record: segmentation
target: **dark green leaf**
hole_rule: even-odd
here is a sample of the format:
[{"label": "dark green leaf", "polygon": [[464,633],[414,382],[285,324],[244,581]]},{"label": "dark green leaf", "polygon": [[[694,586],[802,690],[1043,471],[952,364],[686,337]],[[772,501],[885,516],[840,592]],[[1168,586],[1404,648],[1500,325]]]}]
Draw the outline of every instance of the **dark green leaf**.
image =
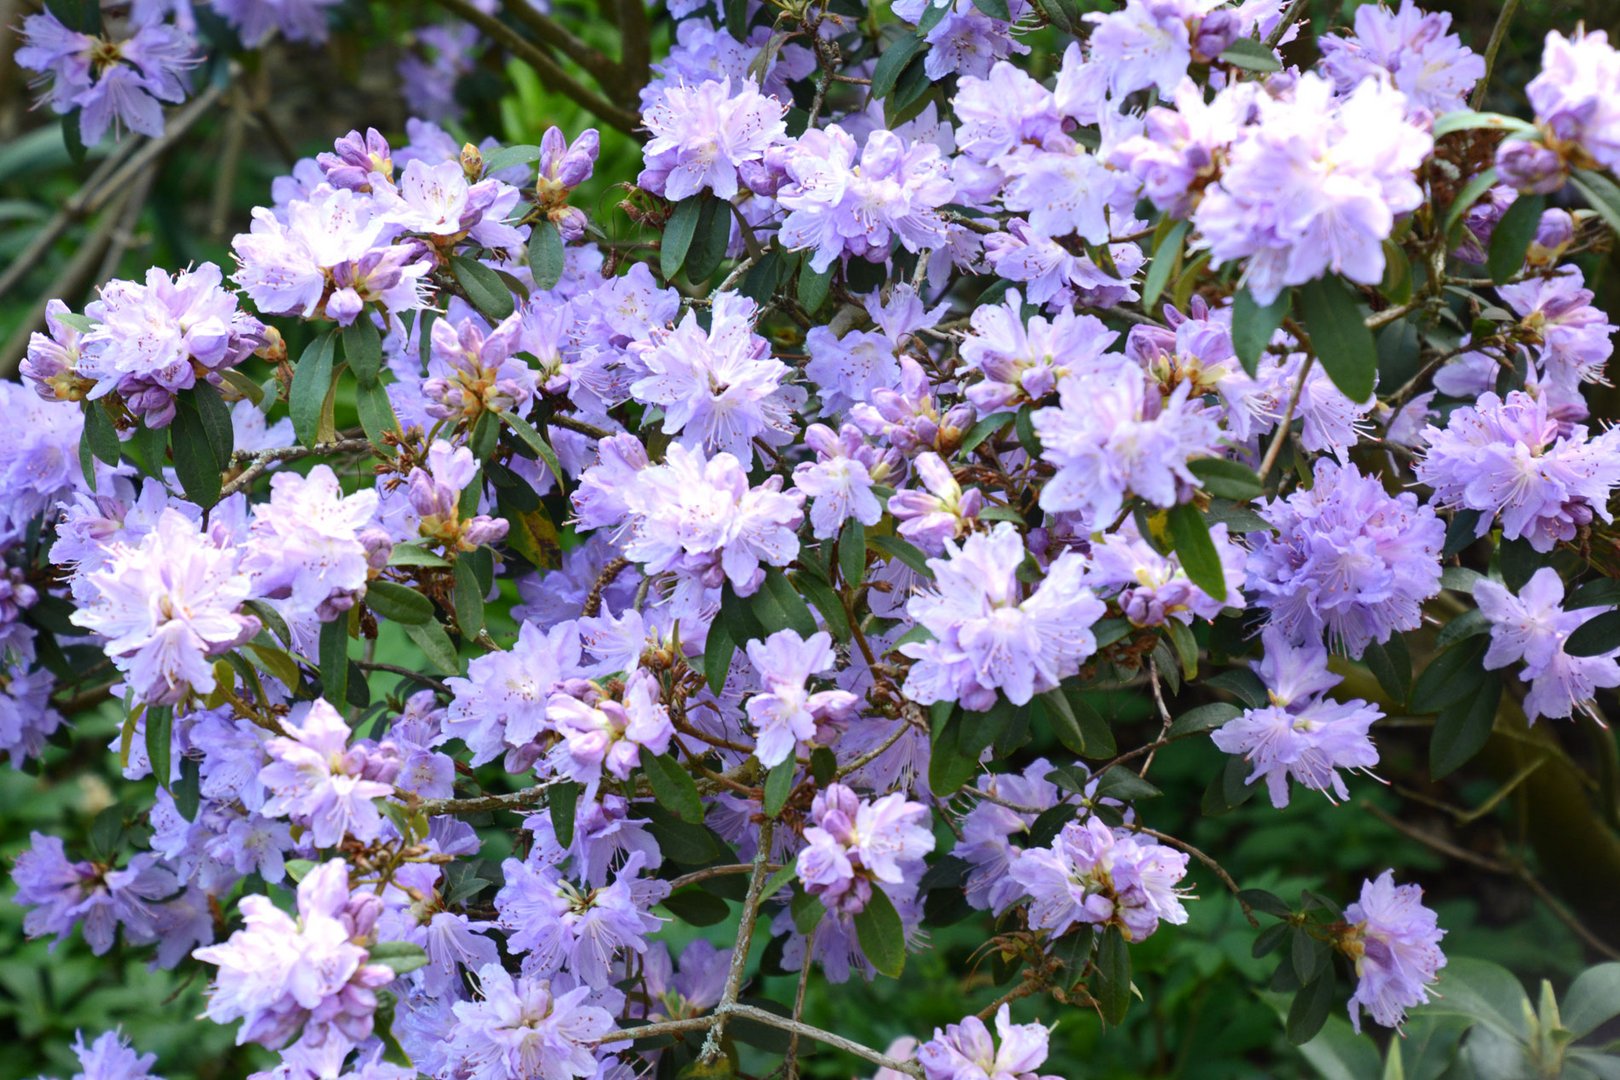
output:
[{"label": "dark green leaf", "polygon": [[545,464],[560,484],[565,474],[554,451],[539,431],[522,418],[510,412],[501,413],[501,418],[511,429]]},{"label": "dark green leaf", "polygon": [[564,780],[555,782],[548,786],[547,800],[552,828],[559,847],[566,850],[572,847],[574,836],[577,805],[580,794],[580,786],[576,781]]},{"label": "dark green leaf", "polygon": [[333,381],[336,334],[331,330],[317,337],[305,348],[295,368],[289,392],[289,408],[294,429],[301,443],[308,448],[318,444],[322,412]]},{"label": "dark green leaf", "polygon": [[701,200],[697,198],[688,198],[677,203],[665,225],[660,247],[660,270],[666,281],[672,281],[679,273],[685,261],[696,231],[702,206]]},{"label": "dark green leaf", "polygon": [[83,406],[85,421],[82,435],[95,457],[109,465],[117,465],[120,459],[121,447],[116,428],[102,401],[86,401]]},{"label": "dark green leaf", "polygon": [[1331,958],[1326,944],[1313,938],[1303,927],[1295,926],[1291,935],[1290,961],[1296,976],[1302,986],[1311,982],[1322,968]]},{"label": "dark green leaf", "polygon": [[1259,73],[1267,73],[1281,71],[1281,64],[1273,50],[1261,42],[1252,38],[1239,37],[1219,55],[1219,59],[1229,66]]},{"label": "dark green leaf", "polygon": [[946,797],[961,788],[978,771],[978,759],[961,750],[962,710],[952,708],[943,721],[935,722],[929,764],[930,789],[938,797]]},{"label": "dark green leaf", "polygon": [[781,570],[772,567],[766,574],[760,587],[751,599],[753,611],[766,631],[773,632],[786,628],[793,630],[806,640],[818,630],[814,616],[803,598]]},{"label": "dark green leaf", "polygon": [[1284,900],[1269,891],[1257,889],[1244,889],[1237,894],[1238,900],[1254,910],[1280,918],[1287,918],[1292,914],[1292,910]]},{"label": "dark green leaf", "polygon": [[1338,278],[1322,278],[1302,286],[1298,290],[1301,314],[1315,355],[1336,386],[1354,402],[1365,402],[1371,397],[1374,387],[1377,365],[1376,343],[1353,296]]},{"label": "dark green leaf", "polygon": [[323,697],[341,711],[344,707],[349,672],[348,643],[348,616],[344,613],[332,621],[322,624],[319,637],[319,662]]},{"label": "dark green leaf", "polygon": [[1363,660],[1397,708],[1404,708],[1410,692],[1412,679],[1410,655],[1403,635],[1395,632],[1386,643],[1370,642],[1363,656]]},{"label": "dark green leaf", "polygon": [[660,804],[681,820],[691,825],[701,825],[704,817],[704,807],[695,783],[685,768],[670,754],[659,756],[643,753],[641,762],[650,782],[654,796]]},{"label": "dark green leaf", "polygon": [[428,954],[421,946],[404,941],[393,940],[377,942],[369,947],[369,962],[383,965],[391,969],[397,977],[426,966],[429,962]]},{"label": "dark green leaf", "polygon": [[483,157],[485,176],[517,166],[537,162],[541,156],[541,147],[534,145],[517,144],[498,148],[493,150]]},{"label": "dark green leaf", "polygon": [[1564,602],[1563,607],[1567,610],[1572,610],[1590,607],[1612,607],[1620,604],[1620,580],[1604,578],[1588,582],[1574,589]]},{"label": "dark green leaf", "polygon": [[897,979],[903,970],[906,956],[906,939],[905,930],[898,913],[882,887],[874,887],[867,905],[855,918],[858,941],[867,958],[879,972]]},{"label": "dark green leaf", "polygon": [[1433,780],[1442,779],[1470,760],[1483,748],[1491,733],[1502,692],[1502,682],[1499,674],[1492,672],[1470,687],[1473,692],[1464,699],[1442,709],[1437,716],[1430,743],[1430,770]]},{"label": "dark green leaf", "polygon": [[703,662],[706,681],[714,694],[718,695],[722,692],[737,646],[724,623],[716,618],[706,638]]},{"label": "dark green leaf", "polygon": [[1577,190],[1583,195],[1591,207],[1616,235],[1620,235],[1620,187],[1602,173],[1590,170],[1577,170],[1572,177],[1572,181]]},{"label": "dark green leaf", "polygon": [[927,556],[916,546],[896,536],[877,535],[868,537],[869,545],[900,561],[925,578],[932,579],[934,574],[927,564]]},{"label": "dark green leaf", "polygon": [[829,294],[832,279],[837,263],[829,265],[825,270],[816,271],[811,268],[807,256],[799,271],[795,295],[807,314],[813,314],[820,309]]},{"label": "dark green leaf", "polygon": [[[1280,923],[1268,927],[1257,936],[1251,948],[1251,955],[1256,959],[1260,959],[1276,950],[1287,936],[1291,928],[1287,923]],[[1240,899],[1244,893],[1239,893]]]},{"label": "dark green leaf", "polygon": [[1228,593],[1222,566],[1205,518],[1191,502],[1172,507],[1168,514],[1168,523],[1176,554],[1189,579],[1212,598],[1224,601]]},{"label": "dark green leaf", "polygon": [[515,311],[515,303],[510,289],[497,272],[470,255],[451,255],[450,260],[451,272],[473,306],[482,314],[494,322],[502,321]]},{"label": "dark green leaf", "polygon": [[1185,237],[1190,227],[1190,222],[1184,220],[1175,222],[1154,250],[1142,290],[1142,307],[1149,310],[1158,300],[1179,260]]},{"label": "dark green leaf", "polygon": [[451,564],[441,556],[426,550],[417,544],[403,543],[394,545],[388,562],[388,566],[444,568]]},{"label": "dark green leaf", "polygon": [[1414,713],[1425,714],[1435,713],[1464,699],[1478,687],[1482,669],[1481,664],[1489,640],[1480,636],[1462,641],[1441,653],[1432,660],[1417,679],[1411,697],[1411,708]]},{"label": "dark green leaf", "polygon": [[767,817],[774,818],[780,815],[792,790],[796,766],[795,758],[791,754],[769,770],[764,787],[763,810]]},{"label": "dark green leaf", "polygon": [[1168,732],[1169,737],[1174,737],[1215,730],[1241,714],[1241,710],[1227,703],[1212,703],[1197,707],[1176,718]]},{"label": "dark green leaf", "polygon": [[144,743],[151,769],[160,786],[166,789],[170,787],[172,768],[172,729],[174,714],[172,706],[149,706],[144,713]]},{"label": "dark green leaf", "polygon": [[368,315],[363,314],[341,330],[345,357],[349,367],[362,387],[373,385],[379,380],[382,367],[382,348],[377,328]]},{"label": "dark green leaf", "polygon": [[194,503],[205,508],[213,506],[219,499],[222,486],[221,473],[214,449],[196,404],[187,396],[181,395],[171,428],[170,437],[176,473],[187,496]]},{"label": "dark green leaf", "polygon": [[565,248],[559,231],[554,223],[548,219],[543,219],[533,225],[527,255],[536,290],[549,290],[555,287],[561,279],[565,268]]},{"label": "dark green leaf", "polygon": [[1498,285],[1504,284],[1523,268],[1528,247],[1535,237],[1546,201],[1542,196],[1520,195],[1507,209],[1492,232],[1488,250],[1486,266],[1491,280]]},{"label": "dark green leaf", "polygon": [[664,906],[681,921],[695,927],[707,927],[724,921],[730,916],[730,908],[724,899],[695,887],[689,887],[670,894],[663,902]]},{"label": "dark green leaf", "polygon": [[730,203],[706,192],[700,199],[699,214],[694,234],[686,256],[684,267],[688,280],[695,285],[705,282],[713,275],[725,257],[732,230],[732,216]]},{"label": "dark green leaf", "polygon": [[991,18],[1010,23],[1012,19],[1007,0],[973,0],[973,6]]},{"label": "dark green leaf", "polygon": [[1315,1037],[1325,1023],[1333,1005],[1335,985],[1331,966],[1297,992],[1290,1006],[1286,1024],[1287,1038],[1296,1045],[1302,1045]]},{"label": "dark green leaf", "polygon": [[1131,994],[1131,959],[1128,946],[1118,926],[1109,925],[1103,932],[1098,942],[1095,964],[1096,984],[1092,992],[1105,1023],[1116,1026],[1122,1022],[1128,1010]]},{"label": "dark green leaf", "polygon": [[[402,433],[399,421],[382,382],[359,385],[356,392],[356,408],[362,428],[370,442],[378,448],[386,448],[384,435],[388,432],[398,435]],[[391,455],[392,451],[384,449],[384,453]]]},{"label": "dark green leaf", "polygon": [[1188,463],[1190,470],[1199,478],[1202,488],[1213,495],[1238,501],[1247,501],[1263,494],[1263,484],[1255,471],[1240,463],[1222,458],[1198,458]]},{"label": "dark green leaf", "polygon": [[870,90],[872,98],[881,99],[887,97],[892,93],[899,77],[912,60],[924,49],[925,43],[921,35],[913,33],[906,35],[883,49],[873,70]]},{"label": "dark green leaf", "polygon": [[861,522],[852,517],[845,524],[838,541],[839,552],[838,557],[839,571],[845,583],[849,585],[858,585],[864,580],[866,561],[866,532]]},{"label": "dark green leaf", "polygon": [[442,674],[455,675],[460,671],[459,658],[454,645],[441,625],[435,621],[420,625],[405,624],[404,628],[407,635],[424,654],[433,669]]},{"label": "dark green leaf", "polygon": [[180,763],[180,778],[173,786],[172,794],[176,808],[184,820],[190,822],[195,821],[201,798],[200,785],[200,763],[195,757],[183,756]]},{"label": "dark green leaf", "polygon": [[1510,590],[1517,592],[1523,588],[1537,571],[1549,563],[1549,555],[1536,551],[1523,537],[1514,540],[1503,539],[1498,546],[1497,561],[1504,582]]},{"label": "dark green leaf", "polygon": [[1105,797],[1114,798],[1124,802],[1130,802],[1159,796],[1163,793],[1152,784],[1126,768],[1117,767],[1108,770],[1099,778],[1095,792],[1096,797],[1101,798]]},{"label": "dark green leaf", "polygon": [[468,553],[460,557],[455,564],[453,600],[458,625],[463,638],[469,639],[477,637],[484,625],[484,591],[478,579],[473,561]]},{"label": "dark green leaf", "polygon": [[1570,635],[1565,644],[1565,650],[1570,656],[1582,657],[1602,655],[1620,648],[1620,611],[1609,611],[1597,615],[1577,627]]}]

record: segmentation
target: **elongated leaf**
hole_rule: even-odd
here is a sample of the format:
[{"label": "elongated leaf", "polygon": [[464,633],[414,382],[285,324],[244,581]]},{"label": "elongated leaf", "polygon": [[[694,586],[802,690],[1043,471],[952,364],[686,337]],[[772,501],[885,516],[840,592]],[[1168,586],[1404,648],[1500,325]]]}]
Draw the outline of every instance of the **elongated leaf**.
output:
[{"label": "elongated leaf", "polygon": [[1412,712],[1419,714],[1435,713],[1466,698],[1479,684],[1482,670],[1481,663],[1489,640],[1482,636],[1466,639],[1446,650],[1433,659],[1417,679],[1411,695]]},{"label": "elongated leaf", "polygon": [[1280,71],[1282,66],[1272,49],[1254,38],[1239,37],[1218,56],[1220,60],[1230,66],[1258,73],[1267,73]]},{"label": "elongated leaf", "polygon": [[1337,278],[1322,278],[1300,287],[1298,293],[1302,317],[1317,359],[1337,387],[1355,402],[1364,402],[1372,396],[1377,368],[1376,343],[1353,297]]},{"label": "elongated leaf", "polygon": [[1178,221],[1172,227],[1155,250],[1142,288],[1142,305],[1150,310],[1162,294],[1179,259],[1185,238],[1190,226],[1189,221]]},{"label": "elongated leaf", "polygon": [[471,256],[455,255],[450,258],[451,272],[473,306],[482,314],[494,321],[503,320],[515,311],[515,303],[510,289],[497,272]]},{"label": "elongated leaf", "polygon": [[769,770],[764,787],[763,809],[766,815],[772,818],[779,816],[792,790],[796,766],[795,758],[791,754]]},{"label": "elongated leaf", "polygon": [[464,639],[476,638],[482,630],[484,625],[484,592],[477,578],[472,559],[463,554],[455,563],[453,599],[458,626]]},{"label": "elongated leaf", "polygon": [[339,710],[344,709],[349,671],[348,648],[348,619],[346,613],[321,626],[319,638],[319,659],[323,696]]},{"label": "elongated leaf", "polygon": [[436,622],[416,625],[408,624],[404,626],[405,632],[423,653],[434,670],[442,674],[456,675],[460,668],[459,659],[454,645],[441,625]]},{"label": "elongated leaf", "polygon": [[1174,737],[1215,730],[1241,714],[1241,710],[1227,703],[1212,703],[1197,707],[1176,718],[1168,731],[1169,737]]},{"label": "elongated leaf", "polygon": [[677,203],[665,226],[660,245],[660,269],[665,281],[671,281],[680,273],[695,235],[703,203],[697,198],[688,198]]},{"label": "elongated leaf", "polygon": [[1222,458],[1207,457],[1189,461],[1189,468],[1199,478],[1202,488],[1213,495],[1238,501],[1247,501],[1263,494],[1263,486],[1257,474],[1251,469],[1241,463]]},{"label": "elongated leaf", "polygon": [[1447,211],[1444,223],[1445,235],[1449,238],[1453,237],[1453,231],[1461,222],[1468,209],[1489,190],[1498,183],[1498,175],[1494,167],[1487,169],[1471,178],[1457,193]]},{"label": "elongated leaf", "polygon": [[510,412],[501,413],[501,418],[522,441],[532,449],[560,483],[564,475],[559,461],[550,445],[538,431],[524,419]]},{"label": "elongated leaf", "polygon": [[866,562],[866,538],[865,529],[859,521],[852,517],[846,522],[839,539],[838,561],[840,573],[847,585],[857,585],[864,579]]},{"label": "elongated leaf", "polygon": [[208,433],[196,404],[189,396],[182,395],[171,426],[170,439],[176,473],[187,496],[191,501],[205,508],[213,506],[219,499],[222,486],[221,469]]},{"label": "elongated leaf", "polygon": [[1223,601],[1228,596],[1224,573],[1205,518],[1191,503],[1174,506],[1168,513],[1168,523],[1176,554],[1189,579],[1212,598]]},{"label": "elongated leaf", "polygon": [[560,233],[555,224],[548,219],[543,219],[533,226],[528,248],[528,260],[537,290],[549,290],[555,287],[561,279],[565,268],[565,249]]},{"label": "elongated leaf", "polygon": [[541,147],[534,145],[517,144],[496,149],[484,156],[484,171],[486,176],[517,166],[537,162],[541,155]]},{"label": "elongated leaf", "polygon": [[1542,196],[1520,195],[1508,208],[1492,232],[1486,264],[1490,278],[1496,285],[1504,284],[1524,267],[1527,249],[1535,237],[1546,201]]},{"label": "elongated leaf", "polygon": [[1132,965],[1128,946],[1118,926],[1109,925],[1098,940],[1095,962],[1095,983],[1093,994],[1105,1023],[1117,1026],[1122,1022],[1128,1010],[1131,994]]},{"label": "elongated leaf", "polygon": [[796,288],[797,299],[806,312],[812,315],[818,311],[829,295],[832,277],[837,264],[830,265],[823,271],[813,271],[807,257],[799,272]]},{"label": "elongated leaf", "polygon": [[868,544],[899,560],[925,578],[932,579],[934,574],[927,564],[927,557],[919,548],[905,540],[895,536],[878,535],[869,537]]},{"label": "elongated leaf", "polygon": [[889,96],[893,91],[899,77],[914,57],[920,53],[926,45],[920,34],[909,34],[883,48],[873,72],[870,90],[873,98],[881,99]]},{"label": "elongated leaf", "polygon": [[172,730],[174,714],[172,706],[151,706],[144,712],[144,743],[151,769],[160,786],[166,789],[170,787],[172,768]]},{"label": "elongated leaf", "polygon": [[724,623],[717,619],[711,627],[705,642],[704,661],[705,678],[712,692],[717,695],[722,692],[737,646]]},{"label": "elongated leaf", "polygon": [[670,754],[659,756],[643,753],[641,763],[651,785],[654,796],[660,804],[681,820],[693,825],[701,825],[704,818],[703,804],[695,783],[685,768]]},{"label": "elongated leaf", "polygon": [[1436,780],[1442,779],[1473,758],[1488,741],[1502,693],[1502,682],[1499,674],[1492,672],[1485,674],[1468,697],[1441,710],[1437,717],[1430,744],[1430,776]]},{"label": "elongated leaf", "polygon": [[362,315],[342,330],[344,355],[349,367],[362,387],[375,384],[380,376],[382,365],[382,353],[380,337],[376,326],[367,315]]},{"label": "elongated leaf", "polygon": [[399,940],[377,942],[370,946],[368,962],[380,964],[389,968],[397,975],[402,975],[426,966],[429,962],[428,955],[422,946]]},{"label": "elongated leaf", "polygon": [[1602,655],[1620,648],[1620,611],[1610,611],[1598,615],[1581,624],[1570,635],[1565,644],[1565,651],[1570,655],[1580,657]]},{"label": "elongated leaf", "polygon": [[319,430],[323,407],[333,382],[336,333],[330,331],[319,336],[306,347],[295,368],[289,394],[289,408],[294,429],[301,443],[307,447],[313,447],[319,440]]},{"label": "elongated leaf", "polygon": [[116,428],[102,401],[86,401],[83,407],[85,421],[82,435],[95,457],[109,465],[117,465],[122,452]]},{"label": "elongated leaf", "polygon": [[1286,1023],[1286,1031],[1290,1042],[1300,1045],[1310,1041],[1320,1032],[1333,1006],[1335,984],[1330,967],[1305,985],[1296,994],[1290,1006]]},{"label": "elongated leaf", "polygon": [[392,456],[392,451],[388,449],[384,436],[390,432],[397,436],[402,433],[400,423],[384,387],[379,381],[357,387],[356,406],[361,425],[369,441],[385,456]]},{"label": "elongated leaf", "polygon": [[1534,126],[1521,119],[1500,114],[1479,112],[1468,110],[1460,110],[1442,115],[1435,120],[1432,134],[1436,140],[1457,131],[1483,129],[1504,130],[1512,133],[1525,134],[1534,132]]},{"label": "elongated leaf", "polygon": [[1403,634],[1396,633],[1385,643],[1371,642],[1363,655],[1363,661],[1378,681],[1380,686],[1390,697],[1397,708],[1404,708],[1410,692],[1412,679],[1410,655]]},{"label": "elongated leaf", "polygon": [[1620,236],[1620,187],[1602,173],[1588,170],[1578,170],[1572,177],[1573,184],[1612,231]]},{"label": "elongated leaf", "polygon": [[1289,290],[1285,290],[1269,304],[1261,306],[1246,287],[1234,295],[1232,333],[1234,350],[1245,370],[1252,376],[1257,372],[1259,359],[1265,352],[1273,335],[1281,325],[1290,307],[1291,295]]},{"label": "elongated leaf", "polygon": [[867,905],[855,918],[858,941],[867,958],[879,972],[893,978],[898,978],[903,971],[906,955],[906,935],[900,916],[881,887],[874,887]]},{"label": "elongated leaf", "polygon": [[711,277],[724,259],[731,238],[732,226],[731,206],[728,202],[710,194],[701,196],[701,205],[695,231],[687,253],[684,267],[687,278],[692,284],[701,284]]},{"label": "elongated leaf", "polygon": [[385,580],[375,580],[368,585],[365,596],[366,605],[377,614],[392,621],[410,625],[417,625],[431,622],[435,612],[434,604],[429,598],[406,586]]},{"label": "elongated leaf", "polygon": [[573,844],[577,806],[580,793],[580,785],[576,782],[568,780],[553,782],[547,789],[547,805],[550,811],[550,820],[558,845],[566,851]]},{"label": "elongated leaf", "polygon": [[761,624],[769,633],[789,627],[806,640],[818,630],[813,614],[803,598],[782,571],[773,568],[766,574],[760,587],[751,599],[753,609]]}]

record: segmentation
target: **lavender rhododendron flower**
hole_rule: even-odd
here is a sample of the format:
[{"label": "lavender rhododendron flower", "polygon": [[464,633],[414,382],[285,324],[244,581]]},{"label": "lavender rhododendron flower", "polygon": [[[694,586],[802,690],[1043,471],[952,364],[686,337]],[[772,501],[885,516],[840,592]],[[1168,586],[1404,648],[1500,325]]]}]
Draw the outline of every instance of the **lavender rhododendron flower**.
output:
[{"label": "lavender rhododendron flower", "polygon": [[722,199],[731,199],[739,191],[738,172],[742,165],[760,161],[785,132],[783,104],[762,94],[756,85],[739,79],[734,88],[730,77],[689,86],[665,86],[661,98],[644,112],[644,122],[653,136],[645,148],[646,166],[637,183],[674,200],[685,199],[705,189]]},{"label": "lavender rhododendron flower", "polygon": [[1399,1028],[1407,1009],[1429,1000],[1428,988],[1447,961],[1437,944],[1445,932],[1438,927],[1436,914],[1422,904],[1422,889],[1414,884],[1395,885],[1392,871],[1387,870],[1376,879],[1364,882],[1358,901],[1344,909],[1348,929],[1339,947],[1351,957],[1358,979],[1350,1005],[1351,1024],[1359,1031],[1363,1009],[1382,1026]]},{"label": "lavender rhododendron flower", "polygon": [[821,631],[805,639],[791,629],[783,629],[764,640],[747,642],[747,656],[758,675],[762,690],[747,701],[747,714],[757,733],[756,757],[769,768],[791,757],[797,745],[815,738],[821,726],[850,718],[859,699],[847,691],[834,689],[811,692],[806,686],[810,676],[830,670],[834,662],[830,635]]},{"label": "lavender rhododendron flower", "polygon": [[1008,1005],[1002,1004],[996,1013],[994,1038],[979,1017],[970,1016],[935,1033],[934,1038],[917,1048],[917,1057],[927,1080],[1055,1080],[1050,1077],[1038,1077],[1035,1071],[1048,1057],[1049,1030],[1041,1024],[1015,1024],[1011,1022]]},{"label": "lavender rhododendron flower", "polygon": [[1456,34],[1450,33],[1451,14],[1424,12],[1411,0],[1403,0],[1398,10],[1392,11],[1380,5],[1366,5],[1356,10],[1353,36],[1325,35],[1321,40],[1324,70],[1333,78],[1340,93],[1348,93],[1368,77],[1378,78],[1386,71],[1394,84],[1412,103],[1437,115],[1465,109],[1467,94],[1485,73],[1485,61],[1462,43]]},{"label": "lavender rhododendron flower", "polygon": [[1620,686],[1620,650],[1609,650],[1597,655],[1571,656],[1565,648],[1568,636],[1602,611],[1597,608],[1564,609],[1564,585],[1555,569],[1543,567],[1515,594],[1499,583],[1488,580],[1479,582],[1474,593],[1480,610],[1490,626],[1491,644],[1483,663],[1488,670],[1522,662],[1520,678],[1532,684],[1524,700],[1525,712],[1531,722],[1540,717],[1569,717],[1575,709],[1588,709],[1597,689]]},{"label": "lavender rhododendron flower", "polygon": [[498,964],[489,964],[478,971],[479,998],[453,1005],[456,1021],[450,1048],[459,1061],[493,1080],[521,1080],[528,1077],[584,1078],[598,1076],[598,1062],[592,1052],[593,1041],[614,1028],[609,1012],[589,1003],[590,989],[584,985],[559,993],[547,979],[514,977]]},{"label": "lavender rhododendron flower", "polygon": [[1025,849],[1011,865],[1009,874],[1031,896],[1030,927],[1048,931],[1053,941],[1078,925],[1117,926],[1128,940],[1141,940],[1154,932],[1162,921],[1180,925],[1189,918],[1177,885],[1186,873],[1189,856],[1164,845],[1143,840],[1127,831],[1114,829],[1094,816],[1084,822],[1069,822],[1049,847]]}]

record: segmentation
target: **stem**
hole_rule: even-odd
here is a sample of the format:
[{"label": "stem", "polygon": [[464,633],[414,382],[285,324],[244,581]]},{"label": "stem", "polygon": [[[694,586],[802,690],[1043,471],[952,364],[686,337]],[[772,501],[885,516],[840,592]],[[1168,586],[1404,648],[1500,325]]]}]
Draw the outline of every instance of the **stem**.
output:
[{"label": "stem", "polygon": [[530,29],[541,42],[556,49],[584,69],[602,86],[613,86],[622,76],[616,65],[605,55],[535,8],[526,0],[503,0],[501,5],[503,12],[515,16]]},{"label": "stem", "polygon": [[1274,465],[1289,434],[1293,417],[1315,358],[1311,353],[1305,360],[1272,442],[1262,462],[1258,473],[1259,479],[1263,482]]},{"label": "stem", "polygon": [[1499,51],[1504,40],[1510,23],[1516,12],[1520,0],[1505,0],[1490,37],[1484,57],[1485,72],[1475,86],[1470,102],[1470,108],[1478,112],[1483,105]]},{"label": "stem", "polygon": [[[738,933],[723,994],[715,1014],[715,1021],[709,1032],[699,1058],[703,1061],[715,1061],[721,1053],[726,1017],[733,1011],[741,1011],[744,1007],[737,1004],[746,971],[765,880],[769,872],[769,855],[776,821],[767,817],[761,822],[756,854],[739,924]],[[810,963],[810,957],[806,955],[805,964]]]},{"label": "stem", "polygon": [[368,452],[374,449],[367,439],[341,439],[335,441],[320,443],[310,447],[290,447],[268,450],[248,455],[238,455],[233,464],[244,462],[250,463],[241,473],[222,488],[221,499],[249,486],[274,463],[301,459],[306,457]]},{"label": "stem", "polygon": [[1259,929],[1260,923],[1253,914],[1251,906],[1244,902],[1239,894],[1241,890],[1229,873],[1211,856],[1191,844],[1165,833],[1135,823],[1132,827],[1136,831],[1150,835],[1164,843],[1178,848],[1193,856],[1212,870],[1238,901],[1245,918],[1253,928]]}]

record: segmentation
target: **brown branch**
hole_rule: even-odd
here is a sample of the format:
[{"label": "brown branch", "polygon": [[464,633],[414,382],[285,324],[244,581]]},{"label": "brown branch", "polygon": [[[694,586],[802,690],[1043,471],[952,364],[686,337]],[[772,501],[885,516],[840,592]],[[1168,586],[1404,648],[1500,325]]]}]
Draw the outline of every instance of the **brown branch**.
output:
[{"label": "brown branch", "polygon": [[366,452],[374,449],[369,441],[362,438],[356,438],[320,443],[310,447],[297,446],[273,449],[250,454],[237,454],[232,464],[250,463],[240,474],[224,485],[221,491],[222,498],[245,488],[266,472],[272,464],[309,457]]},{"label": "brown branch", "polygon": [[504,12],[514,16],[528,27],[541,42],[556,49],[591,75],[603,87],[614,87],[621,78],[621,73],[611,59],[535,8],[526,0],[503,0],[501,7]]}]

